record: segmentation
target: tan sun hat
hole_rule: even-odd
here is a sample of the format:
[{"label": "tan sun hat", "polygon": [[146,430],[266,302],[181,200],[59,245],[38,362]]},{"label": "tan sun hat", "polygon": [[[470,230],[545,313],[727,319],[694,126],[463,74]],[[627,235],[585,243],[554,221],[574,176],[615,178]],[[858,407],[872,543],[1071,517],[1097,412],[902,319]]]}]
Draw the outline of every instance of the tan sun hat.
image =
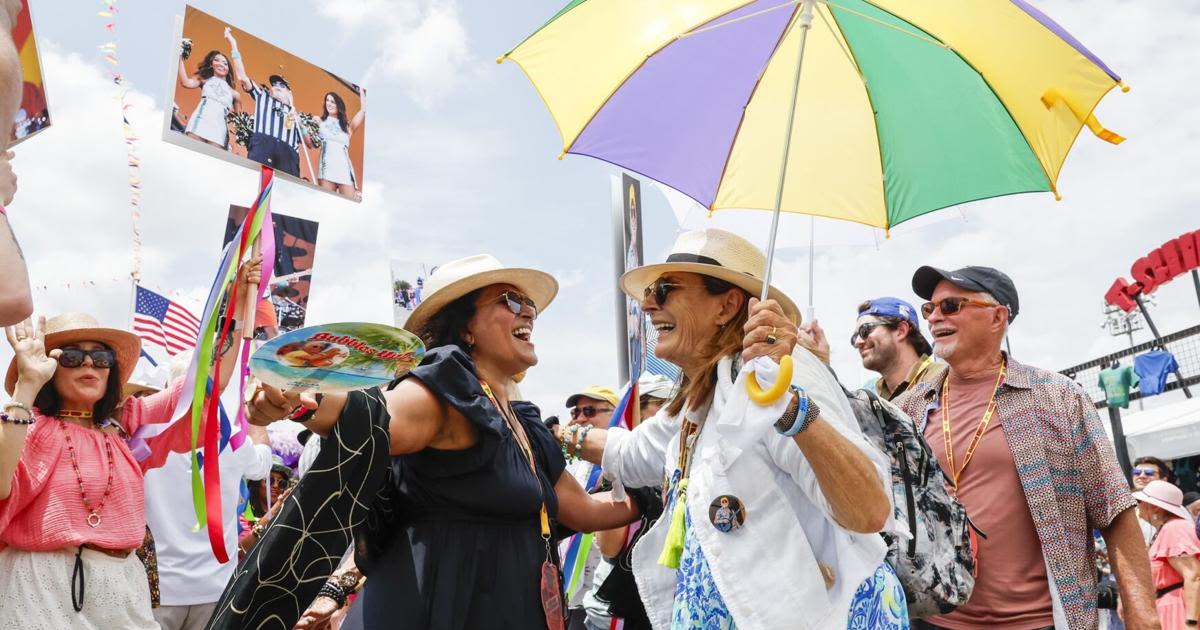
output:
[{"label": "tan sun hat", "polygon": [[441,265],[425,281],[420,304],[411,313],[404,324],[403,328],[418,335],[431,318],[440,310],[455,300],[473,291],[495,284],[511,284],[535,302],[540,315],[553,300],[558,290],[558,283],[550,274],[534,269],[505,267],[493,256],[482,254],[458,259]]},{"label": "tan sun hat", "polygon": [[1176,486],[1166,481],[1156,480],[1150,482],[1140,491],[1133,493],[1132,497],[1136,500],[1159,507],[1176,516],[1191,521],[1193,517],[1182,504],[1183,498],[1183,492]]},{"label": "tan sun hat", "polygon": [[[122,385],[128,382],[135,368],[140,354],[141,340],[134,334],[123,330],[101,327],[93,316],[83,313],[67,313],[48,319],[45,326],[45,348],[47,352],[65,346],[86,341],[91,341],[101,343],[114,350],[120,372],[120,381]],[[11,395],[14,390],[18,375],[15,356],[9,365],[4,389]]]},{"label": "tan sun hat", "polygon": [[[711,228],[684,232],[677,238],[665,262],[638,267],[625,273],[620,279],[620,285],[624,292],[635,300],[642,300],[646,288],[663,274],[674,271],[695,273],[710,276],[730,283],[747,291],[755,298],[761,295],[766,264],[766,258],[762,251],[750,242],[735,234],[722,230]],[[800,310],[786,294],[771,285],[768,296],[779,303],[788,317],[794,322],[800,323]]]}]

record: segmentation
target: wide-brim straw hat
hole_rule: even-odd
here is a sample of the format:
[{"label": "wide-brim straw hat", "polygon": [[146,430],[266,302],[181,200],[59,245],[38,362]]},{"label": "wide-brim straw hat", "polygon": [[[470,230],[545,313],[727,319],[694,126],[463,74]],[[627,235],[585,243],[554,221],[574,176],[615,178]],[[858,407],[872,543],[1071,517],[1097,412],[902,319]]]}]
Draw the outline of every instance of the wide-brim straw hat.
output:
[{"label": "wide-brim straw hat", "polygon": [[[735,234],[722,230],[711,228],[684,232],[677,238],[665,262],[638,267],[623,274],[620,279],[621,288],[629,296],[638,301],[643,299],[645,289],[662,275],[673,271],[694,273],[713,277],[730,283],[746,291],[756,298],[761,296],[766,266],[766,258],[763,252],[749,241]],[[778,302],[789,319],[798,324],[800,320],[800,310],[787,294],[772,285],[769,289],[768,297]]]},{"label": "wide-brim straw hat", "polygon": [[1159,507],[1176,516],[1191,521],[1192,517],[1186,508],[1182,506],[1183,492],[1176,486],[1166,481],[1156,480],[1149,482],[1142,490],[1132,494],[1134,499]]},{"label": "wide-brim straw hat", "polygon": [[441,265],[425,280],[420,304],[411,312],[404,325],[404,329],[419,335],[429,320],[443,308],[459,298],[473,291],[495,284],[510,284],[536,303],[539,316],[547,308],[558,292],[558,282],[549,274],[535,269],[506,267],[493,256],[482,254],[458,259]]},{"label": "wide-brim straw hat", "polygon": [[[48,319],[45,326],[45,348],[47,352],[51,350],[86,341],[99,342],[115,351],[121,386],[128,382],[136,366],[141,348],[141,341],[137,336],[124,330],[102,327],[93,316],[83,313],[67,313]],[[13,393],[18,375],[15,356],[9,366],[6,377],[5,388],[10,395]]]}]

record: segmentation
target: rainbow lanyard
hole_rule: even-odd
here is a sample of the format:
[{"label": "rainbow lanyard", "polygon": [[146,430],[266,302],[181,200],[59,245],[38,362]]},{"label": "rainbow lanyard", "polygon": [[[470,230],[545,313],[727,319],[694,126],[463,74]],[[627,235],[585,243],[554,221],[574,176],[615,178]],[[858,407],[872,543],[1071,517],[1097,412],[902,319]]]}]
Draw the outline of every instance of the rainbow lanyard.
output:
[{"label": "rainbow lanyard", "polygon": [[965,454],[963,463],[961,467],[956,467],[953,446],[953,442],[950,422],[949,375],[947,375],[943,384],[941,404],[942,408],[942,430],[948,466],[951,473],[951,483],[957,489],[960,476],[970,462],[994,414],[1000,386],[1006,374],[1006,361],[1003,361],[990,400]]}]

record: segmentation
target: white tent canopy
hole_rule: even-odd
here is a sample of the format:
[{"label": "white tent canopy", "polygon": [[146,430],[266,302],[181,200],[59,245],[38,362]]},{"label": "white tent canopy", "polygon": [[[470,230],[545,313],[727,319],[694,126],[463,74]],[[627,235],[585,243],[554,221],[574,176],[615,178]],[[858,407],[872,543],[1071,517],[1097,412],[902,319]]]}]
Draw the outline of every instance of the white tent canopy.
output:
[{"label": "white tent canopy", "polygon": [[[1141,456],[1149,455],[1168,460],[1200,454],[1200,398],[1192,398],[1144,411],[1122,416],[1122,424],[1131,461]],[[1106,418],[1103,423],[1111,438],[1111,428]]]}]

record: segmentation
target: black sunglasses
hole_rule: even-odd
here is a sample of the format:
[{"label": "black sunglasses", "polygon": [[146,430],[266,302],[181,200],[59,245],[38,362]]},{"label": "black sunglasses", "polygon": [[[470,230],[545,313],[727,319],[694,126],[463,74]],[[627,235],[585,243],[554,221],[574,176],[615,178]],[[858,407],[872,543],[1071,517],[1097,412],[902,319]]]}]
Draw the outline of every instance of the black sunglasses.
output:
[{"label": "black sunglasses", "polygon": [[996,303],[962,297],[948,297],[936,302],[931,301],[923,304],[921,310],[923,316],[926,320],[932,315],[935,309],[940,310],[943,315],[952,315],[958,312],[965,306],[972,305],[982,307],[995,307],[1000,305]]},{"label": "black sunglasses", "polygon": [[678,288],[683,288],[688,285],[672,282],[664,278],[660,278],[644,289],[643,300],[653,296],[655,302],[660,308],[664,305],[670,292]]},{"label": "black sunglasses", "polygon": [[531,298],[516,292],[506,291],[498,295],[498,302],[507,305],[508,309],[515,315],[520,315],[524,306],[528,306],[532,311],[531,319],[536,319],[538,310],[536,303]]},{"label": "black sunglasses", "polygon": [[891,326],[888,322],[879,321],[881,322],[870,322],[860,325],[852,335],[850,339],[850,346],[855,347],[858,339],[864,339],[871,334],[874,329],[881,326]]},{"label": "black sunglasses", "polygon": [[85,357],[91,357],[93,367],[103,369],[112,367],[115,362],[116,356],[114,351],[106,348],[87,350],[76,348],[64,348],[56,361],[63,367],[70,368],[77,368],[83,364]]},{"label": "black sunglasses", "polygon": [[581,413],[585,418],[589,419],[593,418],[597,415],[603,413],[611,412],[612,408],[597,408],[593,406],[588,406],[578,407],[578,406],[571,409],[571,419],[577,419]]}]

